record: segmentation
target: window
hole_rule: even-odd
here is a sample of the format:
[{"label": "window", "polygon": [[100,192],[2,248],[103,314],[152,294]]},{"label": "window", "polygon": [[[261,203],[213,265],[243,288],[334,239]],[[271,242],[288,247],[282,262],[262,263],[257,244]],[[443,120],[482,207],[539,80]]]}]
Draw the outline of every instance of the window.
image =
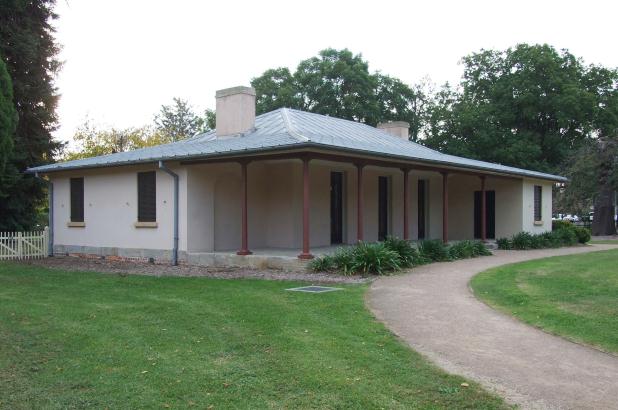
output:
[{"label": "window", "polygon": [[70,218],[71,222],[84,222],[84,178],[70,178]]},{"label": "window", "polygon": [[535,185],[534,188],[534,220],[535,222],[540,221],[542,221],[542,186]]},{"label": "window", "polygon": [[138,173],[138,222],[156,222],[156,171],[150,172],[142,172]]}]

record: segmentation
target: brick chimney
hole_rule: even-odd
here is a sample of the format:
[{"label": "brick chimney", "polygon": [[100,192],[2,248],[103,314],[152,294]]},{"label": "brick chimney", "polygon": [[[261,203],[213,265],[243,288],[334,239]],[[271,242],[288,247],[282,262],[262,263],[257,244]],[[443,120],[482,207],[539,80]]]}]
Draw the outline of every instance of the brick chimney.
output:
[{"label": "brick chimney", "polygon": [[255,127],[255,99],[256,93],[254,88],[241,86],[216,91],[216,137],[229,137],[236,136],[251,130]]},{"label": "brick chimney", "polygon": [[396,121],[392,122],[390,121],[386,123],[379,123],[376,128],[383,130],[388,133],[392,135],[396,136],[405,140],[409,140],[409,128],[410,126],[408,122],[402,121]]}]

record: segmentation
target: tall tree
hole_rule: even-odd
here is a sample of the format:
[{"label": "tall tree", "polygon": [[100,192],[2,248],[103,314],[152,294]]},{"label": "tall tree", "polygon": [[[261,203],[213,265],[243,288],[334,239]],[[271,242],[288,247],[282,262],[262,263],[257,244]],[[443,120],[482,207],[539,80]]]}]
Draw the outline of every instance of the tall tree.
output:
[{"label": "tall tree", "polygon": [[583,65],[581,61],[565,50],[559,51],[548,45],[533,45],[521,44],[503,51],[483,50],[463,58],[464,74],[458,90],[446,87],[435,97],[429,117],[427,145],[454,154],[544,171],[557,171],[572,150],[577,149],[590,134],[593,128],[591,122],[596,100],[594,85],[589,83],[591,68]]},{"label": "tall tree", "polygon": [[[7,169],[12,168],[22,172],[28,167],[53,161],[54,156],[61,148],[61,144],[53,140],[51,133],[55,129],[57,120],[55,112],[58,96],[53,82],[60,65],[57,59],[58,47],[55,41],[52,21],[58,17],[53,13],[54,0],[1,0],[0,5],[0,54],[5,62],[13,84],[13,97],[19,119],[14,138],[14,150],[7,164]],[[20,175],[16,178],[4,178],[0,190],[4,198],[0,203],[0,230],[16,230],[27,229],[35,225],[37,208],[42,203],[45,193],[43,185],[33,177]]]},{"label": "tall tree", "polygon": [[592,67],[587,78],[587,83],[594,92],[596,101],[591,118],[593,130],[591,139],[572,155],[566,163],[565,172],[569,178],[569,182],[563,190],[558,194],[558,205],[565,209],[587,212],[592,203],[594,207],[594,217],[592,225],[592,231],[594,235],[612,235],[616,233],[615,220],[616,193],[618,189],[618,70],[612,70],[601,67]]},{"label": "tall tree", "polygon": [[408,121],[411,126],[411,138],[416,139],[421,128],[424,105],[424,95],[419,87],[412,88],[395,78],[379,73],[369,73],[368,63],[359,54],[355,55],[348,50],[324,49],[317,56],[301,61],[293,74],[286,68],[269,69],[251,81],[252,86],[256,89],[256,99],[257,113],[261,114],[282,107],[294,108],[375,125],[379,122],[394,120]]},{"label": "tall tree", "polygon": [[191,137],[197,133],[209,129],[207,124],[208,110],[206,113],[206,118],[202,118],[197,115],[187,101],[179,98],[174,98],[172,105],[163,105],[156,116],[154,121],[157,128],[170,142],[181,140]]},{"label": "tall tree", "polygon": [[[3,178],[7,162],[10,158],[13,151],[13,139],[17,121],[17,117],[13,100],[13,86],[4,61],[0,58],[0,178]],[[0,186],[4,185],[0,181]]]}]

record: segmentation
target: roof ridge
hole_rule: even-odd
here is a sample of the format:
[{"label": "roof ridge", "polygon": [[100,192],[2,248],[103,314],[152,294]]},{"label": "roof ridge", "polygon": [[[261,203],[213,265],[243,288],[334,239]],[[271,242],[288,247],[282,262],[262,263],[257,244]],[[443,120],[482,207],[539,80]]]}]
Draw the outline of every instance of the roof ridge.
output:
[{"label": "roof ridge", "polygon": [[289,134],[295,138],[299,139],[301,141],[306,142],[310,139],[304,136],[295,129],[294,128],[290,120],[288,113],[288,108],[283,107],[283,108],[279,109],[281,110],[281,114],[285,127]]}]

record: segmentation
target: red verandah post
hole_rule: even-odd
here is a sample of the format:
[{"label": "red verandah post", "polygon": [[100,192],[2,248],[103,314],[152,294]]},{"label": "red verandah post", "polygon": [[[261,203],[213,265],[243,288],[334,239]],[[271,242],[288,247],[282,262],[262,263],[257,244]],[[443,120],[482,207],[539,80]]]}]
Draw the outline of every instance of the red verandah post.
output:
[{"label": "red verandah post", "polygon": [[241,239],[241,249],[237,253],[237,255],[249,255],[253,253],[248,249],[248,188],[247,190],[248,182],[248,177],[247,168],[250,161],[240,161],[241,169],[241,182],[242,186],[241,188],[242,196],[241,200],[242,216]]},{"label": "red verandah post", "polygon": [[443,242],[446,244],[448,241],[448,172],[442,171],[443,181],[443,236]]},{"label": "red verandah post", "polygon": [[297,257],[301,259],[310,259],[314,258],[310,251],[310,190],[309,167],[310,157],[306,156],[302,157],[303,167],[303,248],[302,253]]}]

